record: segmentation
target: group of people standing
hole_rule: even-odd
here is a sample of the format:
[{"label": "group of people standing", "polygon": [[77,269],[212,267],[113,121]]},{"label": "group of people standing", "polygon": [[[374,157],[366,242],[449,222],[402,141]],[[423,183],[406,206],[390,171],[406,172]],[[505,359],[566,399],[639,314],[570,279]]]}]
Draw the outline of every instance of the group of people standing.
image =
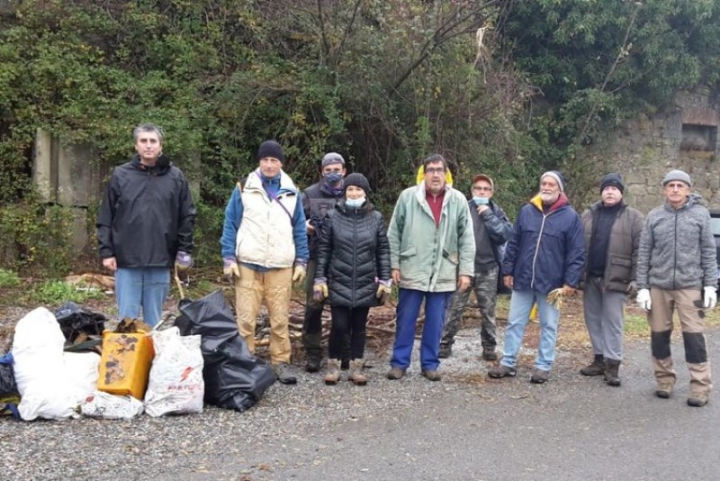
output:
[{"label": "group of people standing", "polygon": [[[565,194],[565,178],[555,170],[541,175],[538,192],[519,212],[514,225],[493,199],[496,187],[492,177],[482,174],[473,177],[470,201],[447,181],[451,178],[446,160],[436,153],[423,160],[418,183],[401,192],[386,230],[382,214],[373,207],[369,182],[360,172],[347,175],[345,161],[338,152],[325,155],[320,164],[321,180],[301,192],[283,169],[284,153],[277,141],[265,141],[257,151],[258,168],[234,188],[226,208],[221,244],[224,275],[235,284],[238,330],[254,353],[256,316],[264,302],[270,318],[270,360],[279,381],[289,385],[298,381],[289,368],[291,351],[288,323],[292,283],[306,280],[307,306],[302,329],[308,373],[322,370],[322,311],[327,301],[332,318],[324,383],[337,384],[344,368],[353,384],[364,385],[368,380],[364,365],[368,309],[384,303],[394,284],[398,289],[397,326],[388,379],[401,380],[409,369],[421,305],[425,305],[420,352],[421,375],[431,381],[440,381],[440,359],[451,356],[454,339],[471,291],[476,293],[481,316],[482,359],[492,362],[498,360],[495,307],[498,289],[503,286],[512,290],[502,358],[488,371],[491,378],[514,377],[523,336],[533,306],[538,309],[541,332],[531,383],[546,383],[554,362],[560,311],[559,301],[582,287],[585,318],[594,353],[592,363],[580,371],[584,376],[602,375],[609,386],[620,386],[619,368],[622,358],[624,303],[637,289],[637,301],[648,313],[658,398],[670,397],[676,380],[669,348],[673,311],[679,314],[691,380],[690,406],[703,406],[708,402],[711,384],[703,327],[704,310],[715,307],[717,264],[709,214],[691,191],[692,181],[686,173],[674,169],[662,181],[665,202],[647,216],[625,204],[623,178],[615,172],[601,179],[600,200],[578,216]],[[119,317],[138,318],[141,305],[146,323],[157,324],[169,287],[170,269],[187,270],[192,264],[192,232],[196,213],[185,177],[162,153],[163,131],[150,123],[134,129],[136,158],[114,170],[98,217],[98,236],[103,266],[115,272]]]}]

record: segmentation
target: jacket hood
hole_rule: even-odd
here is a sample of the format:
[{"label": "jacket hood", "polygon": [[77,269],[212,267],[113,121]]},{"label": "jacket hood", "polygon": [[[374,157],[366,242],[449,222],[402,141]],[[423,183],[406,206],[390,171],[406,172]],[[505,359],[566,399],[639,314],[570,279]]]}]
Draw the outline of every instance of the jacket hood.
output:
[{"label": "jacket hood", "polygon": [[141,163],[140,157],[137,153],[132,160],[132,165],[136,168],[145,171],[149,171],[157,175],[162,175],[168,172],[173,165],[169,158],[162,154],[157,160],[155,165],[151,167],[147,167]]},{"label": "jacket hood", "polygon": [[[557,200],[552,204],[548,210],[548,214],[549,213],[553,212],[569,204],[569,200],[565,194],[561,192]],[[539,211],[543,212],[543,204],[542,199],[539,193],[531,199],[530,203],[536,207]]]}]

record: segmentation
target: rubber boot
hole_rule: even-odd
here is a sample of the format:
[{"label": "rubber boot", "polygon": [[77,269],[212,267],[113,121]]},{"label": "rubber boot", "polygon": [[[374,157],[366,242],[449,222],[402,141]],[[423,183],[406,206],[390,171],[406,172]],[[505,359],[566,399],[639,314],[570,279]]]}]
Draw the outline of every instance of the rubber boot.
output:
[{"label": "rubber boot", "polygon": [[603,355],[595,355],[593,362],[589,365],[581,369],[580,373],[585,376],[597,376],[605,374],[605,369],[604,359]]},{"label": "rubber boot", "polygon": [[618,387],[621,385],[621,381],[619,377],[619,368],[621,361],[616,360],[606,359],[604,362],[604,380],[609,386]]},{"label": "rubber boot", "polygon": [[363,386],[367,384],[367,376],[363,372],[364,362],[362,359],[350,360],[348,380],[352,381],[355,385],[359,386]]},{"label": "rubber boot", "polygon": [[341,361],[338,359],[328,359],[326,367],[326,373],[324,377],[324,381],[326,385],[335,385],[340,379],[340,365]]}]

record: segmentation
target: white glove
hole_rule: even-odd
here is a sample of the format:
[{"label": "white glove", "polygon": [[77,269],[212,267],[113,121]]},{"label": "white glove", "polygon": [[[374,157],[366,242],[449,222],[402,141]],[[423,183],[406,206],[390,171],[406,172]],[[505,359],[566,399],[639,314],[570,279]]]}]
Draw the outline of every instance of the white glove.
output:
[{"label": "white glove", "polygon": [[712,309],[716,306],[717,300],[717,295],[716,288],[711,286],[704,286],[704,294],[703,298],[704,302],[704,308],[708,309]]},{"label": "white glove", "polygon": [[637,294],[636,300],[639,307],[647,311],[651,311],[651,302],[650,293],[649,289],[640,289]]}]

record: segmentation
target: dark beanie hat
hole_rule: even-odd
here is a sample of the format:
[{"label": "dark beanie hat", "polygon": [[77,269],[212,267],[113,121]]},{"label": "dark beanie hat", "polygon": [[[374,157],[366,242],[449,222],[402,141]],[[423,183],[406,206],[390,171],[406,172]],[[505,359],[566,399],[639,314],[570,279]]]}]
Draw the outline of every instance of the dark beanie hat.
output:
[{"label": "dark beanie hat", "polygon": [[624,189],[625,187],[622,180],[622,176],[617,173],[609,173],[602,178],[600,186],[600,192],[602,193],[605,188],[609,186],[613,186],[617,188],[622,193],[624,193]]},{"label": "dark beanie hat", "polygon": [[257,160],[269,157],[275,158],[279,160],[283,163],[285,162],[285,158],[281,147],[275,140],[269,140],[262,143],[259,148],[257,154]]},{"label": "dark beanie hat", "polygon": [[370,194],[371,191],[370,186],[368,181],[364,175],[360,173],[351,173],[345,177],[343,183],[345,191],[348,186],[354,186],[362,188],[366,194]]}]

